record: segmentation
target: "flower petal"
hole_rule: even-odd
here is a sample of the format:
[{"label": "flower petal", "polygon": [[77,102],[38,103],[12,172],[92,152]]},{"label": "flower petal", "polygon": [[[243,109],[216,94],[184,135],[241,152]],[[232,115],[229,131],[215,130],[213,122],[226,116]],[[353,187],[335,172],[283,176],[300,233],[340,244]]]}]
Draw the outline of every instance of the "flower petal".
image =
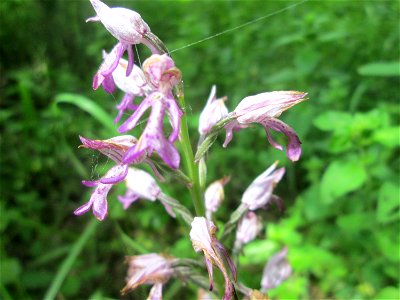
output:
[{"label": "flower petal", "polygon": [[266,131],[270,128],[276,131],[284,133],[288,138],[289,139],[286,151],[288,158],[293,161],[297,161],[300,158],[301,154],[301,143],[295,131],[289,126],[283,122],[277,119],[273,118],[266,118],[260,122],[264,127]]}]

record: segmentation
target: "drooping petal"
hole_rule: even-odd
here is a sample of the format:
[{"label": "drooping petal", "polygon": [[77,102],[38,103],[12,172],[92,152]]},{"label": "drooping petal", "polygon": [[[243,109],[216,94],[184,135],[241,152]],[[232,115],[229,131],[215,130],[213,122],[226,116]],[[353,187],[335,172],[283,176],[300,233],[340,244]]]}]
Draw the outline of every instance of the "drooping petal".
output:
[{"label": "drooping petal", "polygon": [[106,176],[102,177],[99,181],[100,183],[107,184],[115,184],[122,181],[127,176],[128,172],[128,165],[122,164],[121,165],[117,165],[110,169]]},{"label": "drooping petal", "polygon": [[139,198],[139,196],[132,191],[128,189],[125,194],[124,196],[118,196],[118,200],[122,203],[123,207],[125,210],[129,208],[131,204],[138,200]]},{"label": "drooping petal", "polygon": [[290,160],[295,161],[299,160],[301,153],[301,142],[296,133],[292,128],[283,122],[277,119],[273,118],[266,118],[260,122],[264,127],[267,132],[270,129],[280,132],[284,133],[288,138],[288,142],[286,151],[287,155]]},{"label": "drooping petal", "polygon": [[137,109],[137,106],[133,105],[133,102],[134,96],[130,94],[125,94],[120,103],[116,108],[118,109],[118,114],[116,118],[114,119],[114,123],[120,122],[119,121],[126,110],[130,109],[131,110]]},{"label": "drooping petal", "polygon": [[98,220],[103,221],[106,216],[108,212],[108,208],[107,197],[108,193],[112,187],[112,185],[110,184],[99,184],[99,185],[95,190],[92,195],[93,199],[94,198],[92,210],[93,210],[93,213]]},{"label": "drooping petal", "polygon": [[144,99],[134,113],[118,128],[119,133],[123,133],[133,129],[137,124],[137,123],[141,117],[145,112],[153,103],[155,98],[157,97],[161,97],[161,96],[155,93],[153,93]]},{"label": "drooping petal", "polygon": [[180,164],[180,157],[179,153],[172,143],[167,140],[163,137],[157,142],[154,141],[154,148],[158,154],[167,165],[173,169],[178,169]]},{"label": "drooping petal", "polygon": [[91,198],[90,201],[89,201],[74,211],[74,214],[77,215],[81,215],[85,213],[90,210],[93,204],[94,198]]},{"label": "drooping petal", "polygon": [[226,148],[228,144],[229,144],[232,139],[233,135],[233,130],[238,124],[238,123],[236,119],[235,119],[231,121],[226,125],[225,124],[226,136],[224,143],[223,142],[223,147]]},{"label": "drooping petal", "polygon": [[151,289],[149,294],[147,298],[147,300],[162,300],[162,288],[163,284],[161,283],[155,283]]},{"label": "drooping petal", "polygon": [[114,82],[112,75],[113,71],[118,67],[119,60],[120,60],[127,46],[121,43],[118,43],[112,50],[109,54],[105,54],[103,62],[94,77],[92,86],[95,91],[102,84],[107,93],[113,93],[115,87]]},{"label": "drooping petal", "polygon": [[168,139],[170,142],[174,142],[178,139],[180,130],[180,123],[183,113],[177,104],[175,100],[172,95],[172,93],[167,97],[165,98],[166,104],[169,114],[168,114],[172,127],[172,132],[169,137]]}]

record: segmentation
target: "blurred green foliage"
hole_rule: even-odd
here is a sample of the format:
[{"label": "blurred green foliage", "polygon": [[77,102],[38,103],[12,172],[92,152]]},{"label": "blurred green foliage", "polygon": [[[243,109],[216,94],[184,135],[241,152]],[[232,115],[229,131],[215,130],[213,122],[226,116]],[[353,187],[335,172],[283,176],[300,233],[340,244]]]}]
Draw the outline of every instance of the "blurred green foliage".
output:
[{"label": "blurred green foliage", "polygon": [[[192,136],[196,138],[197,120],[212,84],[217,84],[218,94],[230,97],[227,104],[231,110],[245,96],[265,91],[294,89],[309,92],[309,100],[284,113],[283,120],[296,129],[303,143],[303,156],[297,164],[290,163],[284,154],[270,148],[262,129],[257,127],[236,133],[228,149],[222,149],[222,136],[210,151],[208,169],[210,182],[230,173],[232,178],[226,189],[226,201],[216,216],[225,222],[239,203],[241,194],[253,179],[275,160],[287,167],[287,175],[275,191],[285,199],[287,210],[282,217],[274,210],[263,213],[266,229],[260,240],[249,243],[240,259],[239,279],[253,288],[259,288],[262,268],[268,258],[283,245],[287,245],[294,274],[288,281],[271,292],[269,296],[284,299],[399,299],[399,261],[399,1],[310,1],[250,25],[172,53],[176,63],[183,73]],[[50,288],[62,299],[118,297],[125,278],[124,255],[164,251],[180,257],[197,257],[191,247],[187,230],[180,227],[178,221],[170,220],[159,203],[138,202],[125,212],[116,201],[116,195],[123,192],[123,187],[116,188],[110,197],[111,211],[106,221],[98,225],[90,213],[79,218],[72,215],[73,210],[88,199],[89,191],[80,185],[80,180],[96,178],[107,169],[107,161],[97,154],[77,148],[79,134],[92,138],[107,138],[114,135],[116,126],[109,122],[115,115],[114,107],[122,95],[91,91],[91,78],[101,61],[101,49],[110,50],[115,41],[99,23],[85,24],[84,19],[95,14],[88,1],[28,1],[6,0],[0,2],[0,56],[1,196],[0,295],[1,299],[41,299]],[[139,12],[157,35],[173,50],[262,16],[274,13],[296,2],[273,1],[108,1],[108,5],[129,7]],[[165,286],[165,299],[194,295],[195,287],[190,285],[181,292],[176,282]],[[186,204],[191,202],[184,187],[176,187],[174,177],[162,188]],[[141,286],[125,299],[144,299],[149,289]],[[139,45],[140,58],[149,54]]]}]

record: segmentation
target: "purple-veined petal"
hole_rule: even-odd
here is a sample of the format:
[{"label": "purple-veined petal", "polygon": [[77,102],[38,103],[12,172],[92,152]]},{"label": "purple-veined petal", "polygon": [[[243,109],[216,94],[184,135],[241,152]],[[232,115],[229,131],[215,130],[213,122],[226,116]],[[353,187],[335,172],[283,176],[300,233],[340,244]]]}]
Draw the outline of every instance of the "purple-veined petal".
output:
[{"label": "purple-veined petal", "polygon": [[270,128],[271,129],[280,132],[284,133],[288,138],[288,142],[286,152],[289,159],[293,161],[297,161],[301,155],[301,143],[295,131],[289,126],[283,122],[277,119],[273,118],[266,118],[260,122],[264,127],[266,131]]},{"label": "purple-veined petal", "polygon": [[104,184],[115,184],[122,181],[127,175],[128,173],[128,165],[123,164],[121,165],[117,165],[110,169],[110,171],[105,175],[107,176],[102,177],[99,181]]},{"label": "purple-veined petal", "polygon": [[89,201],[74,211],[74,214],[77,215],[81,215],[85,213],[90,210],[91,206],[92,207],[94,199],[91,198],[90,201]]},{"label": "purple-veined petal", "polygon": [[107,93],[111,94],[115,91],[115,87],[114,78],[113,80],[112,76],[106,76],[103,81],[102,84],[102,85],[104,89]]},{"label": "purple-veined petal", "polygon": [[179,167],[180,161],[180,157],[179,153],[172,143],[162,137],[162,141],[156,142],[154,148],[158,154],[168,166],[169,166],[173,169],[178,169]]},{"label": "purple-veined petal", "polygon": [[257,122],[262,119],[269,117],[278,117],[282,112],[299,103],[305,100],[306,93],[294,91],[276,91],[272,92],[267,92],[259,94],[252,96],[245,97],[237,106],[234,111],[238,118],[238,122],[244,124],[248,123]]},{"label": "purple-veined petal", "polygon": [[139,196],[137,195],[132,191],[130,191],[129,188],[124,196],[118,196],[118,200],[122,203],[123,207],[125,210],[130,207],[130,205],[139,199]]},{"label": "purple-veined petal", "polygon": [[93,191],[92,197],[94,197],[93,205],[92,207],[93,213],[98,220],[103,221],[106,216],[108,212],[108,208],[107,197],[108,193],[112,187],[111,183],[106,185],[104,184],[99,184],[99,185],[94,192]]},{"label": "purple-veined petal", "polygon": [[163,97],[158,93],[153,93],[144,99],[139,106],[135,112],[118,128],[119,133],[123,133],[130,130],[134,128],[141,117],[147,109],[151,106],[152,106],[153,100],[156,97]]},{"label": "purple-veined petal", "polygon": [[126,49],[127,45],[126,45],[122,43],[118,43],[113,49],[111,53],[106,57],[105,62],[104,69],[102,64],[101,68],[102,69],[98,71],[105,77],[111,75],[113,71],[117,68],[119,61],[121,58]]},{"label": "purple-veined petal", "polygon": [[229,144],[232,139],[233,135],[233,130],[238,124],[237,120],[234,119],[227,124],[225,126],[226,133],[226,137],[224,143],[223,142],[223,147],[226,148],[228,144]]},{"label": "purple-veined petal", "polygon": [[179,136],[180,129],[180,125],[181,117],[183,114],[173,97],[171,93],[171,97],[166,97],[165,101],[169,112],[169,118],[172,125],[173,130],[171,134],[168,139],[171,143],[177,140]]},{"label": "purple-veined petal", "polygon": [[120,104],[117,105],[118,113],[117,117],[114,119],[114,123],[120,122],[119,121],[124,113],[127,109],[132,109],[132,108],[136,109],[137,107],[132,104],[134,97],[134,96],[129,94],[125,94],[120,103]]},{"label": "purple-veined petal", "polygon": [[94,187],[98,185],[98,181],[92,181],[82,180],[82,184],[88,187]]},{"label": "purple-veined petal", "polygon": [[132,147],[126,151],[126,152],[122,158],[122,162],[125,164],[130,164],[141,160],[142,156],[146,153],[146,144],[142,142],[140,142],[134,147]]},{"label": "purple-veined petal", "polygon": [[147,298],[147,300],[162,300],[162,288],[163,284],[158,282],[156,282],[151,289],[149,294]]},{"label": "purple-veined petal", "polygon": [[228,264],[230,270],[235,282],[237,279],[237,271],[235,266],[227,251],[223,245],[215,239],[214,244],[214,245],[219,252],[223,255],[225,259]]}]

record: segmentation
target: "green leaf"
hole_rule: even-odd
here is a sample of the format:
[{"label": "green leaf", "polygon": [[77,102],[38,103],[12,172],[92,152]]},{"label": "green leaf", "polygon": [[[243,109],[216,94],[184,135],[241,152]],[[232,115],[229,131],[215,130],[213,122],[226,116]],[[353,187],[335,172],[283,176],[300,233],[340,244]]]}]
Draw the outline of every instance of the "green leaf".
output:
[{"label": "green leaf", "polygon": [[336,131],[345,128],[349,127],[352,122],[352,118],[353,118],[351,114],[345,112],[333,111],[329,111],[327,112],[322,114],[317,117],[313,122],[316,127],[321,130],[326,131]]},{"label": "green leaf", "polygon": [[19,282],[19,278],[21,273],[21,266],[18,260],[10,258],[11,259],[2,259],[1,263],[0,272],[0,277],[3,284],[7,284],[15,282]]},{"label": "green leaf", "polygon": [[339,227],[340,227],[345,231],[351,233],[356,233],[363,229],[368,229],[374,226],[374,214],[372,213],[355,213],[341,216],[337,219],[337,223]]},{"label": "green leaf", "polygon": [[383,223],[387,223],[399,219],[400,215],[399,213],[400,199],[400,190],[399,186],[389,182],[385,182],[381,187],[379,191],[378,198],[378,204],[377,208],[376,215],[378,222]]},{"label": "green leaf", "polygon": [[335,161],[329,165],[327,169],[323,175],[320,188],[320,195],[321,199],[324,203],[328,204],[332,203],[335,199],[359,188],[363,185],[367,177],[367,174],[364,167],[360,162],[355,159],[349,160],[341,160]]},{"label": "green leaf", "polygon": [[379,291],[377,295],[373,298],[376,300],[380,300],[395,299],[400,299],[400,292],[399,288],[388,286]]},{"label": "green leaf", "polygon": [[396,147],[400,145],[400,137],[399,139],[400,133],[400,126],[391,126],[393,127],[389,127],[381,129],[380,129],[374,132],[373,136],[373,140],[386,146],[390,148]]},{"label": "green leaf", "polygon": [[55,105],[62,103],[67,103],[72,104],[78,107],[82,110],[88,113],[95,119],[100,122],[103,126],[112,132],[116,132],[116,127],[110,115],[106,112],[98,105],[92,100],[81,95],[77,94],[70,94],[66,93],[64,94],[58,94],[55,99]]},{"label": "green leaf", "polygon": [[363,76],[382,76],[386,77],[395,76],[400,76],[400,63],[398,62],[376,62],[360,66],[357,70],[358,74],[362,75]]}]

